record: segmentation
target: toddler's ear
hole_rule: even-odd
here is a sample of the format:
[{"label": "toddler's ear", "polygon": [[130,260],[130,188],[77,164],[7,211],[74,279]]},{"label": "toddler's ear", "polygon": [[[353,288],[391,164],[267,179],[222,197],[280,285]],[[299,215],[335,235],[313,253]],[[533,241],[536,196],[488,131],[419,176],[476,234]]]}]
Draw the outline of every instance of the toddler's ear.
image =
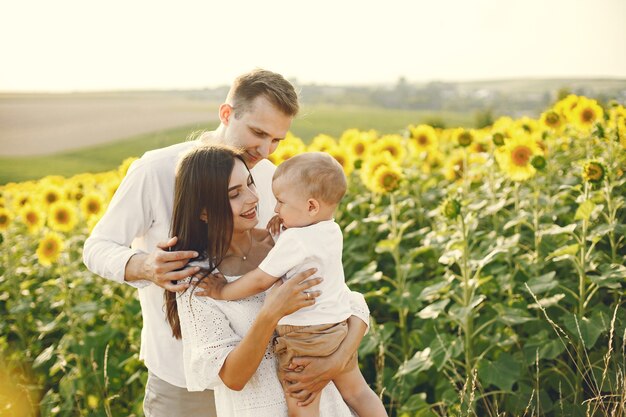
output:
[{"label": "toddler's ear", "polygon": [[307,202],[308,206],[307,209],[308,213],[310,216],[314,216],[318,213],[320,209],[320,205],[318,200],[314,199],[309,199]]}]

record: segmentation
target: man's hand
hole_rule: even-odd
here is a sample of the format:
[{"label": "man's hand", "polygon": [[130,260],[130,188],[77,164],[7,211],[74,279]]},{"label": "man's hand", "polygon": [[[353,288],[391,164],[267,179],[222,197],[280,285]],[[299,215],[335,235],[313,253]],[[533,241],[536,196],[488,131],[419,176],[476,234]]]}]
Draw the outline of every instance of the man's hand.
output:
[{"label": "man's hand", "polygon": [[[222,288],[228,283],[224,276],[220,272],[216,272],[213,274],[208,274],[204,279],[200,278],[197,285],[197,286],[203,290],[195,292],[195,296],[207,296],[217,300],[221,300]],[[202,273],[198,273],[195,277],[197,277]]]},{"label": "man's hand", "polygon": [[269,221],[266,227],[266,229],[272,236],[276,236],[279,235],[282,229],[282,221],[278,215],[274,215]]},{"label": "man's hand", "polygon": [[148,254],[143,263],[143,272],[144,278],[165,289],[174,292],[183,291],[189,287],[189,283],[175,284],[172,282],[184,279],[197,273],[201,269],[197,267],[181,270],[190,260],[198,256],[198,253],[194,251],[167,251],[177,243],[177,237],[173,237],[169,241],[158,243],[156,248],[152,253]]},{"label": "man's hand", "polygon": [[311,394],[307,399],[298,403],[298,405],[303,406],[309,405],[322,389],[336,376],[343,371],[344,365],[333,355],[325,357],[297,357],[293,359],[288,370],[283,370],[286,383],[286,392],[293,397],[298,399],[302,398],[303,391]]}]

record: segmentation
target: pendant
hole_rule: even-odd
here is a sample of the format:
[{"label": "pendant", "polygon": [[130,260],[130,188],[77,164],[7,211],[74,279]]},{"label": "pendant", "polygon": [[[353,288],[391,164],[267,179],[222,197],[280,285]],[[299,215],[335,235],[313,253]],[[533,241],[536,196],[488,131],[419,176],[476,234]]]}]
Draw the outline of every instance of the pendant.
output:
[{"label": "pendant", "polygon": [[242,258],[244,261],[247,260],[247,256],[243,256]]}]

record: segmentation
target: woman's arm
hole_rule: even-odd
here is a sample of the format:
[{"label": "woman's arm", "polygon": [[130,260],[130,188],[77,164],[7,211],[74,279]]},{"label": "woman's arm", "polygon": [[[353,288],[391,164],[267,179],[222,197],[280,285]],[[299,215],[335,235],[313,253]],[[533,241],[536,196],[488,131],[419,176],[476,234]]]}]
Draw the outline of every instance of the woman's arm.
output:
[{"label": "woman's arm", "polygon": [[361,341],[368,328],[369,318],[369,310],[363,296],[356,292],[350,292],[350,304],[353,315],[348,320],[348,334],[338,349],[332,355],[325,357],[297,357],[292,360],[291,370],[300,367],[301,372],[291,371],[285,373],[285,379],[291,383],[286,391],[294,397],[303,400],[302,405],[307,405],[315,398],[316,394],[337,375],[343,371],[352,357],[356,352]]},{"label": "woman's arm", "polygon": [[312,291],[310,296],[306,296],[303,291],[321,283],[322,278],[307,279],[314,274],[316,270],[312,269],[295,276],[285,284],[279,281],[268,295],[254,323],[244,337],[228,355],[219,372],[220,378],[225,385],[234,390],[241,390],[255,373],[265,353],[266,348],[272,336],[278,321],[284,316],[292,313],[304,307],[314,305],[316,297],[321,293],[317,291]]}]

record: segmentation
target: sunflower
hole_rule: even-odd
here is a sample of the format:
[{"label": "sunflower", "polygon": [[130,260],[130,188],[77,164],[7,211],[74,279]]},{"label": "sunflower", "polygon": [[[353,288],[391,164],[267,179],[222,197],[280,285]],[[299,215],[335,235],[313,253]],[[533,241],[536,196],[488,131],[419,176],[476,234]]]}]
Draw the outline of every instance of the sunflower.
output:
[{"label": "sunflower", "polygon": [[573,94],[571,94],[566,97],[558,102],[553,106],[553,110],[571,122],[571,117],[573,110],[577,107],[580,98]]},{"label": "sunflower", "polygon": [[505,142],[505,136],[503,133],[499,132],[494,132],[492,135],[492,140],[493,144],[497,147],[503,146]]},{"label": "sunflower", "polygon": [[133,162],[139,158],[136,157],[129,157],[124,160],[118,168],[118,174],[120,178],[124,178],[128,171],[128,170]]},{"label": "sunflower", "polygon": [[368,183],[369,184],[373,177],[375,172],[382,166],[398,166],[397,162],[393,159],[389,153],[384,152],[377,154],[373,154],[363,162],[360,173],[361,179],[364,184],[369,187]]},{"label": "sunflower", "polygon": [[455,130],[453,134],[453,139],[455,144],[462,147],[467,147],[471,145],[475,139],[475,131],[466,129],[460,128]]},{"label": "sunflower", "polygon": [[36,253],[38,258],[39,263],[44,266],[49,266],[53,263],[57,261],[61,254],[64,249],[64,244],[62,239],[57,233],[53,232],[48,232],[44,237],[39,243]]},{"label": "sunflower", "polygon": [[543,155],[543,152],[536,142],[530,135],[518,135],[513,138],[509,139],[503,147],[499,148],[499,152],[495,154],[498,163],[500,167],[509,178],[515,181],[523,181],[530,178],[535,175],[536,170],[531,163],[532,157],[536,155]]},{"label": "sunflower", "polygon": [[65,191],[61,188],[53,185],[45,185],[41,194],[42,200],[46,206],[50,206],[55,203],[63,199],[65,195]]},{"label": "sunflower", "polygon": [[342,167],[347,178],[354,169],[354,162],[351,154],[341,147],[337,146],[328,150],[327,153],[331,155]]},{"label": "sunflower", "polygon": [[492,126],[492,132],[498,132],[502,134],[504,138],[508,138],[512,136],[512,133],[515,129],[515,123],[512,118],[506,116],[502,116],[496,120]]},{"label": "sunflower", "polygon": [[382,153],[387,153],[398,163],[402,163],[406,157],[407,151],[403,143],[403,138],[399,135],[395,135],[385,135],[376,140],[372,145],[370,149],[370,155],[376,155]]},{"label": "sunflower", "polygon": [[51,205],[48,216],[48,223],[51,228],[56,231],[67,232],[71,231],[75,226],[77,222],[77,216],[73,205],[64,201],[60,201]]},{"label": "sunflower", "polygon": [[518,129],[520,129],[527,133],[531,134],[539,130],[539,123],[537,120],[524,116],[514,122],[514,126]]},{"label": "sunflower", "polygon": [[396,165],[382,165],[374,173],[370,181],[367,185],[370,190],[376,193],[384,194],[392,192],[398,189],[404,177],[401,169]]},{"label": "sunflower", "polygon": [[3,207],[1,208],[0,209],[0,231],[4,231],[7,230],[12,220],[12,215],[10,211]]},{"label": "sunflower", "polygon": [[603,111],[602,109],[595,100],[589,99],[582,97],[573,111],[572,116],[572,121],[574,125],[578,127],[581,131],[588,132],[595,124],[603,119]]},{"label": "sunflower", "polygon": [[451,220],[455,219],[460,213],[461,209],[461,205],[458,200],[452,198],[448,198],[443,201],[440,207],[441,213],[447,218]]},{"label": "sunflower", "polygon": [[86,219],[92,216],[100,217],[104,209],[104,205],[105,203],[103,197],[99,194],[93,192],[86,195],[81,199],[80,204],[81,209],[83,214]]},{"label": "sunflower", "polygon": [[582,176],[584,180],[588,182],[593,184],[597,184],[601,183],[604,178],[606,174],[606,170],[605,166],[601,162],[596,160],[587,161],[583,166]]},{"label": "sunflower", "polygon": [[337,143],[334,138],[328,135],[324,134],[320,134],[313,138],[311,143],[308,148],[308,152],[325,152],[329,149],[336,147]]},{"label": "sunflower", "polygon": [[480,168],[484,167],[487,160],[483,154],[470,152],[463,148],[454,150],[447,158],[443,167],[443,172],[446,179],[450,181],[457,181],[462,180],[465,176],[472,182],[479,181],[482,177],[483,172]]},{"label": "sunflower", "polygon": [[412,126],[409,126],[410,140],[410,144],[413,148],[416,154],[417,153],[427,152],[438,147],[438,139],[437,134],[435,130],[432,126],[423,124],[416,127]]},{"label": "sunflower", "polygon": [[19,212],[19,216],[21,220],[27,227],[28,231],[32,234],[36,234],[43,226],[45,222],[45,214],[38,210],[33,206],[29,204],[21,208]]},{"label": "sunflower", "polygon": [[564,119],[559,113],[553,110],[549,110],[541,113],[540,121],[541,125],[548,129],[559,132],[563,125]]}]

